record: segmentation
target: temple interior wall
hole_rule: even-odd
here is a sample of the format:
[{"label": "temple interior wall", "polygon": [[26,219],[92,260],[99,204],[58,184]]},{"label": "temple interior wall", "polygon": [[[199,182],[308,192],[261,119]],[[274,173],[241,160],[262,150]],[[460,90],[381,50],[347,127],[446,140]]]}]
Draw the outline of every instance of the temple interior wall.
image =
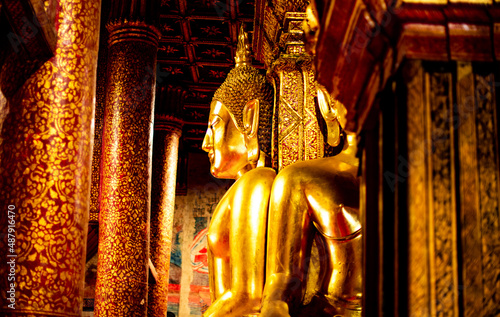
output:
[{"label": "temple interior wall", "polygon": [[498,304],[500,284],[495,277],[500,271],[498,256],[499,211],[498,92],[498,67],[497,63],[471,62],[433,62],[408,59],[376,99],[375,124],[365,129],[363,182],[366,190],[364,200],[366,257],[365,308],[383,315],[389,313],[416,316],[472,316],[480,311],[486,316],[496,316],[500,313]]}]

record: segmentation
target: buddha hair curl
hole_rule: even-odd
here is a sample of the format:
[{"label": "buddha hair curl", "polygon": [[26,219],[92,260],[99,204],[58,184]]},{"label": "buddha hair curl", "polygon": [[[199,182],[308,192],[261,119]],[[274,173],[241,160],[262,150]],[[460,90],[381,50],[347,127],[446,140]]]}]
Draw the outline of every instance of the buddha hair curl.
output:
[{"label": "buddha hair curl", "polygon": [[272,106],[273,94],[273,90],[265,76],[260,73],[257,69],[249,65],[240,65],[231,70],[223,84],[217,90],[214,95],[213,101],[218,101],[224,104],[235,120],[236,127],[242,132],[244,131],[243,120],[243,111],[245,106],[248,101],[255,99],[259,100],[259,124],[257,133],[260,150],[269,156],[271,151],[271,140],[272,118],[273,111]]}]

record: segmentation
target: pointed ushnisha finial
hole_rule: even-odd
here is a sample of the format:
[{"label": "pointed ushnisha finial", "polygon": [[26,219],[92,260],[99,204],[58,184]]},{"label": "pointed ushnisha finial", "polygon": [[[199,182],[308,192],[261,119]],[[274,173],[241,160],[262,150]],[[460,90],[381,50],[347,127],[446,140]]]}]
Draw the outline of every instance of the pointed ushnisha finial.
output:
[{"label": "pointed ushnisha finial", "polygon": [[245,65],[251,65],[252,61],[252,54],[250,49],[250,45],[248,39],[248,34],[249,33],[245,32],[245,28],[244,23],[241,23],[238,39],[237,49],[235,58],[236,66],[237,67]]}]

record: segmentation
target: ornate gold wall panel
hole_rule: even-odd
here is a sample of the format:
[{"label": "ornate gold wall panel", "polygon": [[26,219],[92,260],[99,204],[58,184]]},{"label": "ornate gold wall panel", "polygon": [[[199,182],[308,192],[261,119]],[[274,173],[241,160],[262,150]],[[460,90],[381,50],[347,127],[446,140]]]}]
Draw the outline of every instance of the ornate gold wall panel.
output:
[{"label": "ornate gold wall panel", "polygon": [[458,63],[457,72],[457,105],[459,113],[465,114],[461,118],[461,124],[458,134],[459,155],[461,164],[460,167],[460,217],[462,224],[462,230],[461,235],[464,252],[463,261],[463,277],[464,316],[473,316],[476,312],[481,311],[482,305],[481,301],[477,299],[477,294],[482,293],[482,284],[481,247],[480,235],[481,229],[480,225],[479,190],[479,178],[477,169],[471,167],[478,166],[477,147],[477,137],[474,110],[475,106],[474,79],[472,63]]},{"label": "ornate gold wall panel", "polygon": [[[91,162],[96,71],[100,12],[100,1],[61,0],[52,2],[56,8],[55,20],[57,39],[55,56],[42,65],[8,101],[8,112],[0,135],[0,204],[4,213],[0,218],[1,235],[16,235],[12,247],[6,238],[1,238],[0,245],[2,261],[15,260],[14,273],[10,270],[10,265],[0,264],[1,303],[0,316],[81,316],[83,285],[90,189],[90,167]],[[15,310],[8,306],[12,301],[6,301],[7,292],[12,287],[11,282],[15,282]],[[8,219],[8,205],[14,206],[15,217]],[[7,225],[14,222],[14,230],[7,233]],[[7,279],[10,272],[15,277],[15,281]]]},{"label": "ornate gold wall panel", "polygon": [[[498,277],[500,273],[500,255],[498,251],[500,246],[499,207],[499,170],[500,172],[498,149],[499,139],[497,117],[498,119],[495,87],[497,87],[498,77],[496,81],[490,67],[474,72],[475,101],[477,107],[475,112],[477,155],[477,168],[479,179],[478,185],[479,193],[479,219],[481,240],[482,259],[481,264],[483,285],[482,286],[482,310],[485,316],[494,316],[500,314],[500,281]],[[480,233],[475,231],[475,238]],[[467,235],[463,240],[470,239]]]},{"label": "ornate gold wall panel", "polygon": [[101,170],[101,194],[99,224],[99,246],[95,316],[146,316],[147,305],[149,243],[149,224],[151,177],[152,136],[153,108],[156,73],[156,58],[159,33],[156,28],[141,22],[130,22],[124,19],[111,22],[107,27],[110,33],[109,40],[106,103],[104,122]]},{"label": "ornate gold wall panel", "polygon": [[170,256],[172,241],[172,232],[175,202],[177,165],[179,141],[182,126],[181,121],[173,117],[167,116],[156,115],[155,120],[155,128],[153,146],[153,166],[151,208],[151,232],[150,241],[151,259],[156,269],[158,276],[156,283],[149,288],[148,309],[148,316],[161,317],[165,317],[167,313]]},{"label": "ornate gold wall panel", "polygon": [[428,183],[426,169],[426,133],[425,103],[423,91],[424,87],[424,73],[421,62],[415,61],[406,63],[403,74],[408,89],[407,108],[412,110],[407,112],[408,128],[408,161],[413,163],[409,165],[408,178],[408,188],[412,188],[412,193],[408,198],[408,230],[409,242],[408,277],[408,303],[409,309],[417,316],[430,316],[430,301],[429,294],[425,291],[429,284],[429,255],[427,246],[429,235],[427,225],[429,221],[427,213],[421,213],[427,209],[428,193],[427,194]]},{"label": "ornate gold wall panel", "polygon": [[479,70],[470,63],[460,63],[457,70],[458,82],[457,87],[458,103],[461,124],[458,131],[461,168],[460,186],[461,194],[461,204],[460,217],[462,229],[461,238],[463,249],[463,263],[464,305],[465,309],[464,316],[473,316],[482,311],[487,316],[499,314],[498,302],[500,295],[500,284],[496,278],[500,269],[497,249],[499,244],[498,203],[499,170],[498,157],[498,128],[495,89],[495,79],[491,69],[485,68]]},{"label": "ornate gold wall panel", "polygon": [[428,139],[426,140],[428,165],[429,217],[430,242],[429,249],[431,255],[430,263],[431,283],[430,287],[431,301],[431,314],[438,316],[458,316],[458,286],[456,226],[455,183],[455,175],[453,137],[452,81],[451,73],[432,72],[426,74],[425,92],[427,101],[427,118],[426,126]]},{"label": "ornate gold wall panel", "polygon": [[406,88],[408,161],[398,163],[408,169],[407,179],[399,167],[399,182],[407,182],[408,230],[408,314],[418,316],[495,316],[499,314],[500,283],[498,279],[500,268],[500,260],[497,252],[499,245],[499,182],[498,131],[495,89],[495,80],[491,64],[476,64],[468,62],[452,63],[441,66],[414,61],[407,61],[402,72]]},{"label": "ornate gold wall panel", "polygon": [[408,140],[408,198],[409,226],[408,230],[409,242],[408,303],[410,312],[416,315],[447,316],[458,316],[458,266],[455,191],[455,181],[453,121],[452,76],[450,72],[434,71],[426,71],[420,62],[416,61],[405,64],[405,74],[408,90],[407,100]]}]

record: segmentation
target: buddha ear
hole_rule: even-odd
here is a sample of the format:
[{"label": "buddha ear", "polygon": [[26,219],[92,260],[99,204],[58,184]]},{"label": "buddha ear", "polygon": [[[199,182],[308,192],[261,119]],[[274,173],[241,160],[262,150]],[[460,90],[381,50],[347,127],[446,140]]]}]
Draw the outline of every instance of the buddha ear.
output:
[{"label": "buddha ear", "polygon": [[243,125],[245,137],[245,144],[247,148],[248,152],[248,161],[252,164],[254,168],[257,167],[258,162],[260,154],[257,132],[259,125],[259,108],[260,104],[258,99],[253,99],[247,102],[243,110]]},{"label": "buddha ear", "polygon": [[245,132],[249,137],[253,137],[256,133],[258,129],[259,123],[259,108],[260,104],[258,99],[252,99],[247,102],[244,108],[243,113],[243,124]]}]

